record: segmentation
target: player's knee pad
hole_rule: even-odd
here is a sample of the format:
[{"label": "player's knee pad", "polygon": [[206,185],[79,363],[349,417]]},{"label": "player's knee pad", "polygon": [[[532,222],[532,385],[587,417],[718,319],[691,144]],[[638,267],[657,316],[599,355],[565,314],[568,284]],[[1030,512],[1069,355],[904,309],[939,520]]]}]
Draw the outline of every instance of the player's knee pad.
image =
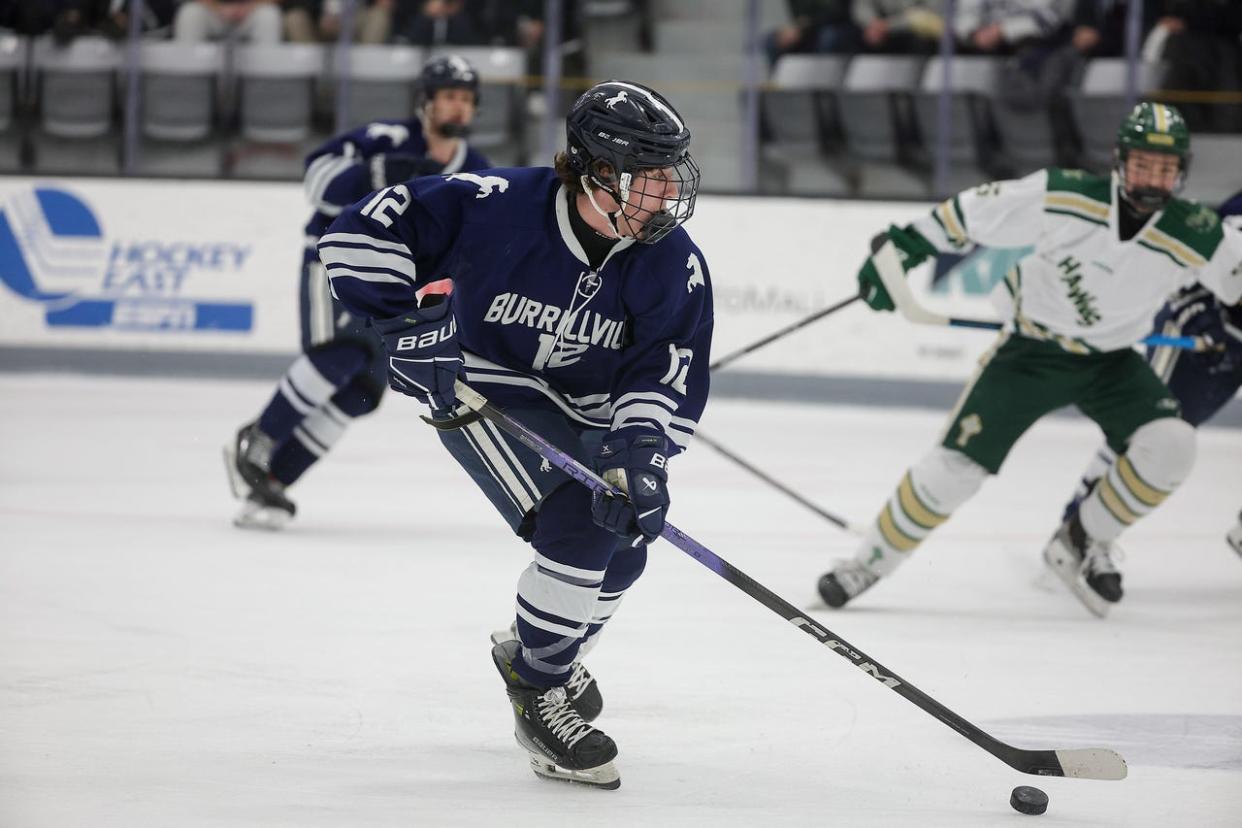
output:
[{"label": "player's knee pad", "polygon": [[351,418],[361,417],[374,411],[378,407],[386,386],[380,385],[369,376],[364,374],[355,378],[332,398],[333,404],[343,413]]},{"label": "player's knee pad", "polygon": [[939,515],[948,516],[977,492],[989,473],[984,467],[960,452],[937,446],[910,468],[910,478],[915,493],[926,508]]},{"label": "player's knee pad", "polygon": [[616,549],[608,565],[601,589],[602,593],[617,594],[622,593],[635,583],[645,569],[647,558],[647,549],[646,544],[635,548],[624,542]]},{"label": "player's knee pad", "polygon": [[364,370],[372,359],[372,350],[363,343],[350,340],[330,342],[315,346],[306,352],[305,357],[318,373],[335,387],[339,388],[343,386]]},{"label": "player's knee pad", "polygon": [[1169,492],[1178,486],[1188,475],[1194,464],[1196,452],[1196,442],[1195,429],[1181,418],[1167,417],[1149,422],[1140,427],[1132,434],[1125,454],[1137,474],[1152,487]]}]

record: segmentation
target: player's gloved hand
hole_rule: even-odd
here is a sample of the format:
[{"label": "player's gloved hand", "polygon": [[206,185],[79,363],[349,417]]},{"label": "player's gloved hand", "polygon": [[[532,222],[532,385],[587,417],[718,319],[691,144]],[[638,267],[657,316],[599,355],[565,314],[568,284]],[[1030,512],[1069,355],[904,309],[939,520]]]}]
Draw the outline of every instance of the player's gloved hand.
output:
[{"label": "player's gloved hand", "polygon": [[418,309],[394,318],[373,321],[373,325],[382,336],[388,357],[388,380],[391,388],[424,402],[435,412],[451,410],[456,402],[454,383],[465,370],[452,309],[451,294],[427,294]]},{"label": "player's gloved hand", "polygon": [[432,159],[407,153],[380,153],[370,157],[372,185],[376,190],[417,177],[437,174],[443,169],[442,165]]},{"label": "player's gloved hand", "polygon": [[[936,252],[935,248],[917,231],[911,227],[901,228],[893,225],[886,231],[878,234],[871,239],[870,247],[873,254],[887,241],[892,241],[900,257],[904,271],[908,272]],[[871,308],[882,311],[893,311],[895,306],[876,269],[872,260],[869,256],[858,273],[860,295]]]},{"label": "player's gloved hand", "polygon": [[595,458],[595,468],[603,479],[626,494],[629,498],[595,493],[592,505],[593,520],[597,525],[631,541],[631,545],[636,546],[653,541],[662,531],[670,501],[667,486],[667,440],[662,436],[644,435],[627,442],[624,438],[606,439]]}]

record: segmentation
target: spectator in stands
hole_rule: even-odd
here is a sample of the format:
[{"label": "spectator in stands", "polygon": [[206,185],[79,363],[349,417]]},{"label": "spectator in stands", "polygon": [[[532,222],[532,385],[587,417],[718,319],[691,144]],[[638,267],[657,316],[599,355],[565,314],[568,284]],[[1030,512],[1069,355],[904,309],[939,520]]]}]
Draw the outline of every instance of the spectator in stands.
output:
[{"label": "spectator in stands", "polygon": [[393,31],[396,40],[422,46],[459,45],[477,45],[485,42],[484,33],[480,31],[473,15],[467,10],[465,0],[397,0],[394,16]]},{"label": "spectator in stands", "polygon": [[27,0],[0,0],[0,29],[16,32],[25,35],[38,35],[48,32],[52,25],[56,9],[52,4],[32,3]]},{"label": "spectator in stands", "polygon": [[[1168,89],[1210,92],[1242,92],[1242,3],[1237,0],[1163,0],[1162,15],[1149,35],[1144,46],[1144,57],[1149,60],[1162,59],[1170,65],[1163,85]],[[1242,107],[1222,103],[1178,102],[1191,131],[1242,132]]]},{"label": "spectator in stands", "polygon": [[1155,23],[1162,5],[1161,0],[1077,0],[1071,17],[1073,48],[1084,57],[1117,57],[1125,55],[1125,39],[1126,23],[1130,5],[1135,2],[1140,3],[1142,16],[1141,32],[1145,33],[1150,31]]},{"label": "spectator in stands", "polygon": [[173,36],[176,41],[187,42],[198,42],[232,36],[259,44],[274,44],[280,42],[282,22],[280,10],[277,0],[188,0],[179,7],[173,25]]},{"label": "spectator in stands", "polygon": [[860,48],[861,39],[859,31],[851,16],[850,0],[786,0],[792,22],[768,34],[766,41],[766,49],[770,65],[774,63],[780,55],[792,53],[854,53]]},{"label": "spectator in stands", "polygon": [[958,0],[956,17],[953,22],[954,31],[962,50],[985,54],[1014,54],[1020,47],[1036,44],[1045,45],[1057,39],[1064,30],[1068,20],[1073,0]]},{"label": "spectator in stands", "polygon": [[871,51],[885,53],[907,53],[922,54],[936,51],[944,28],[944,0],[853,0],[852,9],[853,21],[860,28],[864,47]]},{"label": "spectator in stands", "polygon": [[[130,0],[48,0],[43,4],[16,4],[29,8],[40,5],[42,19],[50,22],[54,42],[62,46],[83,35],[102,35],[117,40],[128,35]],[[176,8],[176,0],[145,0],[143,7],[142,29],[145,33],[169,28]],[[46,31],[46,24],[41,31]]]},{"label": "spectator in stands", "polygon": [[[346,0],[282,0],[285,39],[290,42],[309,43],[337,40],[340,36]],[[379,44],[387,42],[391,35],[394,0],[356,0],[352,22],[352,39],[358,43]]]}]

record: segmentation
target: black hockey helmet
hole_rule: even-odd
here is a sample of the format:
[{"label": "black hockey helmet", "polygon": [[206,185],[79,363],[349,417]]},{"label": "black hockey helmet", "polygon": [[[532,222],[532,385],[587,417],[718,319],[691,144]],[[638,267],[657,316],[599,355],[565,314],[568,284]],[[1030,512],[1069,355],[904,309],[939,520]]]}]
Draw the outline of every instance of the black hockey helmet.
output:
[{"label": "black hockey helmet", "polygon": [[433,98],[437,92],[449,88],[458,88],[470,90],[474,95],[476,106],[479,101],[479,74],[472,64],[463,57],[451,54],[434,57],[423,66],[419,81],[420,106]]},{"label": "black hockey helmet", "polygon": [[[646,244],[658,241],[692,216],[701,173],[689,152],[691,135],[682,118],[665,98],[650,88],[634,82],[610,80],[592,86],[574,102],[567,117],[567,158],[569,167],[595,187],[605,190],[621,205],[619,213],[642,224],[644,229],[637,240]],[[631,194],[642,194],[636,188],[644,170],[667,170],[669,179],[676,187],[676,196],[665,199],[663,208],[657,211],[642,210],[629,203]],[[609,215],[616,230],[617,214]]]}]

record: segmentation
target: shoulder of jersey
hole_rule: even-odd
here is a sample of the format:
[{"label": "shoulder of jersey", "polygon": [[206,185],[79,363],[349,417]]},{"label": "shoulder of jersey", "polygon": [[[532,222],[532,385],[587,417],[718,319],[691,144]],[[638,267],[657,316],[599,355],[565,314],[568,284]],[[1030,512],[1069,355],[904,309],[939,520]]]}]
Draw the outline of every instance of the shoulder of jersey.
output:
[{"label": "shoulder of jersey", "polygon": [[1106,204],[1111,202],[1111,176],[1096,175],[1083,170],[1052,167],[1047,169],[1047,189],[1049,193],[1062,193],[1073,194]]},{"label": "shoulder of jersey", "polygon": [[1164,214],[1157,226],[1161,229],[1179,239],[1205,257],[1211,255],[1222,236],[1221,221],[1216,211],[1206,205],[1189,199],[1173,198],[1166,207]]}]

